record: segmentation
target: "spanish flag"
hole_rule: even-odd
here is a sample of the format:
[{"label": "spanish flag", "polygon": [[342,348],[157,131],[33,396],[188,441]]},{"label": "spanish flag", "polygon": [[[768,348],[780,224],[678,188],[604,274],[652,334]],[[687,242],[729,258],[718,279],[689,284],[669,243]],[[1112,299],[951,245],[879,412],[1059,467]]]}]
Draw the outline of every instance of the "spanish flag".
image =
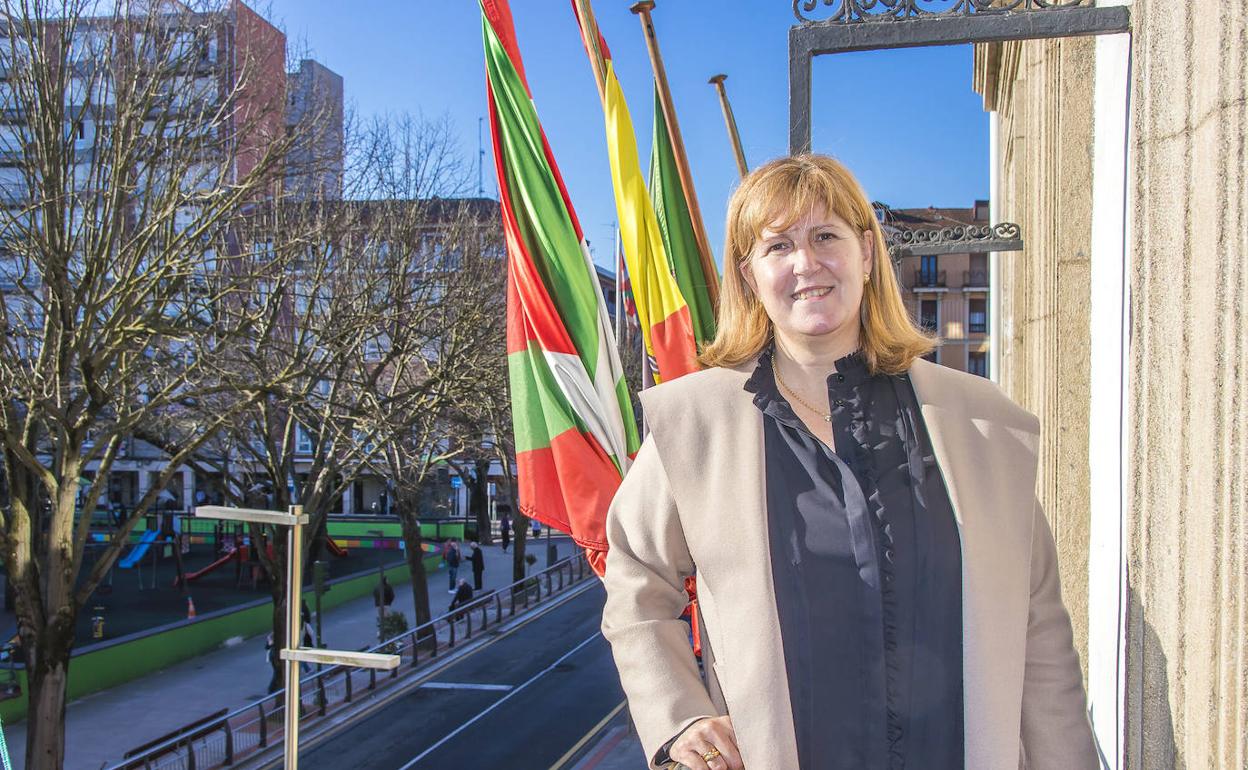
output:
[{"label": "spanish flag", "polygon": [[601,55],[603,63],[603,104],[607,143],[622,243],[646,351],[651,358],[656,382],[666,381],[697,370],[697,350],[690,311],[683,296],[667,253],[640,165],[632,121],[605,42],[594,25],[591,38],[585,35],[587,25],[582,25],[583,39],[592,64]]}]

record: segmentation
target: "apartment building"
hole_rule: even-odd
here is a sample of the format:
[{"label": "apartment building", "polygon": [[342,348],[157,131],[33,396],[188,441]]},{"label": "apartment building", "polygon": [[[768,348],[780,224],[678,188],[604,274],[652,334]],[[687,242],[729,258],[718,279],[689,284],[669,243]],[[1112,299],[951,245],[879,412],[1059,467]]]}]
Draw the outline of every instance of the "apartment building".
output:
[{"label": "apartment building", "polygon": [[[70,36],[52,19],[39,31],[45,55],[71,69],[66,91],[65,116],[75,152],[69,168],[72,188],[82,201],[71,214],[83,218],[102,180],[91,170],[106,167],[111,146],[110,125],[123,110],[124,72],[112,69],[149,56],[168,81],[162,102],[145,107],[171,116],[178,131],[201,131],[221,139],[204,143],[215,152],[227,152],[229,164],[214,155],[207,158],[182,181],[189,193],[201,178],[240,180],[253,172],[272,142],[285,135],[296,142],[276,176],[288,180],[285,195],[314,199],[342,197],[343,103],[342,78],[318,62],[303,59],[294,72],[286,72],[286,35],[244,2],[235,0],[214,11],[198,13],[178,4],[154,26],[149,16],[79,18]],[[0,202],[11,216],[29,203],[32,147],[18,79],[21,60],[35,53],[29,41],[0,38]],[[132,437],[123,443],[110,475],[109,501],[128,507],[145,495],[167,464],[167,455],[145,441]],[[38,290],[22,259],[0,242],[0,299],[12,311],[28,312],[17,289]],[[187,509],[205,489],[190,468],[183,468],[166,487],[161,501],[167,508]],[[212,247],[205,247],[203,258],[206,272],[216,260]],[[223,115],[213,113],[229,94],[232,108]],[[202,128],[180,125],[194,121],[196,115],[212,123]],[[194,202],[182,209],[188,222],[194,215]],[[176,57],[176,64],[166,65],[156,57]],[[251,248],[248,244],[234,243],[235,249]],[[84,476],[95,473],[89,465]]]},{"label": "apartment building", "polygon": [[301,59],[297,69],[286,75],[285,133],[295,142],[288,155],[289,160],[286,172],[286,193],[302,198],[333,200],[342,198],[344,142],[343,78],[322,64],[312,59]]},{"label": "apartment building", "polygon": [[[989,372],[990,325],[988,315],[990,305],[988,256],[987,252],[922,253],[922,246],[900,249],[893,254],[906,308],[921,326],[939,335],[940,345],[927,357],[932,361],[951,368],[987,377]],[[969,208],[893,209],[877,202],[876,210],[887,237],[902,231],[942,231],[958,232],[970,226],[988,225],[988,202],[980,200]]]}]

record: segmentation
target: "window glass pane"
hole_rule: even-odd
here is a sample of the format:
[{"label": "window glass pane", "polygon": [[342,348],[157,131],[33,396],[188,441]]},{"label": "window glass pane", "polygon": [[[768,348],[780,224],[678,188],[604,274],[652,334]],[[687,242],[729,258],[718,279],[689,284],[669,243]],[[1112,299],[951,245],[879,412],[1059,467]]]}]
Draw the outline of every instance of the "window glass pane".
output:
[{"label": "window glass pane", "polygon": [[920,324],[923,328],[933,332],[938,330],[938,303],[934,300],[922,300],[920,303],[920,315],[919,320]]},{"label": "window glass pane", "polygon": [[987,303],[985,298],[973,298],[969,300],[969,315],[968,313],[969,331],[972,333],[987,333]]},{"label": "window glass pane", "polygon": [[983,377],[988,377],[987,364],[987,353],[983,352],[970,352],[968,355],[968,372]]}]

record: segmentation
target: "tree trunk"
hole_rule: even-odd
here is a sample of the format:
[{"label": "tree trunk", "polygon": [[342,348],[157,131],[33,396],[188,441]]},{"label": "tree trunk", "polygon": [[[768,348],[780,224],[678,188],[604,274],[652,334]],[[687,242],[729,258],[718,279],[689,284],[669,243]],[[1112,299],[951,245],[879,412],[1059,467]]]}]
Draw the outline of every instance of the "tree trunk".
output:
[{"label": "tree trunk", "polygon": [[64,766],[64,729],[68,670],[74,635],[73,618],[75,614],[67,610],[57,614],[57,618],[32,640],[23,634],[23,645],[27,652],[25,656],[28,674],[29,704],[26,749],[26,767],[41,770],[58,770]]},{"label": "tree trunk", "polygon": [[[415,499],[409,500],[404,499],[399,511],[399,516],[405,548],[405,557],[409,572],[409,577],[412,588],[414,608],[414,627],[420,627],[431,620],[429,591],[427,577],[423,564],[423,541],[416,512]],[[421,641],[432,638],[432,629],[428,635],[422,632],[420,636]]]},{"label": "tree trunk", "polygon": [[525,562],[527,536],[530,529],[530,519],[519,512],[517,508],[513,508],[513,581],[522,581],[527,575],[527,566]]},{"label": "tree trunk", "polygon": [[489,515],[488,484],[488,472],[492,461],[488,458],[476,460],[474,464],[474,480],[470,502],[477,524],[478,542],[483,545],[493,545],[491,521]]}]

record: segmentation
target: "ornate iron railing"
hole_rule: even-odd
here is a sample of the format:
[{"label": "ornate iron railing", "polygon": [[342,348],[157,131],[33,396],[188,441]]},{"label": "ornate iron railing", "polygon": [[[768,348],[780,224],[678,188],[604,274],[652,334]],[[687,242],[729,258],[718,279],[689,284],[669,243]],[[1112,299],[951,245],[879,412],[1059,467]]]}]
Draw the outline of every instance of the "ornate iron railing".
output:
[{"label": "ornate iron railing", "polygon": [[923,254],[941,254],[967,252],[1006,251],[1022,249],[1021,228],[1017,224],[1005,222],[994,225],[960,225],[942,228],[896,229],[887,233],[888,248],[894,258]]},{"label": "ornate iron railing", "polygon": [[[1014,12],[1043,11],[1094,5],[1094,0],[793,0],[793,10],[798,21],[805,23],[827,22],[832,23],[848,23],[890,21],[912,18],[964,16],[974,14],[998,14]],[[813,18],[810,14],[818,10],[823,18]]]},{"label": "ornate iron railing", "polygon": [[[367,650],[401,655],[401,666],[389,672],[333,665],[301,679],[299,706],[301,724],[312,725],[362,699],[398,689],[422,667],[446,656],[452,649],[515,616],[550,600],[594,575],[581,551],[560,561],[545,570],[497,590]],[[200,723],[111,766],[107,770],[201,770],[233,764],[272,746],[281,746],[285,714],[284,693],[279,691],[206,723]]]}]

